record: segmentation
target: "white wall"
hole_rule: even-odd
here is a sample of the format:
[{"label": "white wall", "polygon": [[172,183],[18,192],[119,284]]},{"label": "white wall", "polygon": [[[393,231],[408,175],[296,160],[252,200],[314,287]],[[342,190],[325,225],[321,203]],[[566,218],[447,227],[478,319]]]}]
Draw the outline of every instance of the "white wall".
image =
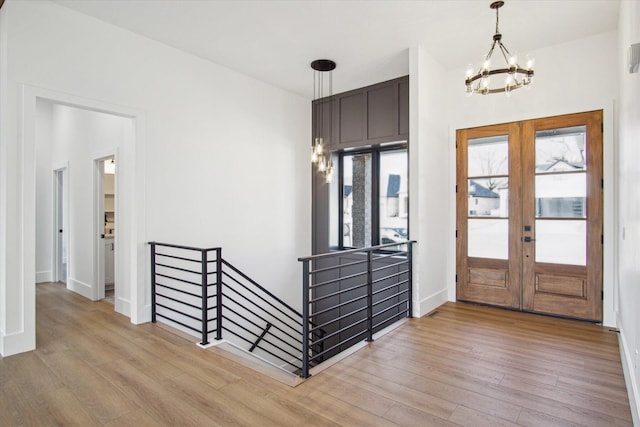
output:
[{"label": "white wall", "polygon": [[423,316],[448,300],[449,266],[455,258],[449,232],[450,200],[453,187],[450,180],[446,99],[447,95],[441,83],[445,76],[445,69],[430,57],[420,46],[415,46],[410,49],[410,226],[410,238],[418,241],[414,246],[414,316]]},{"label": "white wall", "polygon": [[[1,8],[0,52],[6,72],[0,78],[0,103],[10,107],[0,110],[0,145],[1,225],[0,262],[4,268],[0,273],[0,327],[3,331],[2,355],[28,350],[35,345],[35,310],[33,290],[35,279],[35,184],[30,181],[29,167],[35,172],[35,153],[22,150],[36,131],[20,124],[34,122],[27,111],[23,116],[19,104],[35,104],[26,94],[47,92],[46,99],[74,99],[73,104],[106,111],[133,111],[132,116],[145,118],[135,121],[134,140],[124,143],[135,145],[128,159],[122,158],[121,167],[129,161],[130,178],[120,177],[133,185],[119,194],[130,199],[130,212],[120,212],[131,217],[130,227],[116,234],[128,233],[135,239],[126,258],[132,262],[148,255],[146,241],[153,240],[199,246],[224,246],[226,258],[291,304],[298,306],[300,301],[298,256],[310,253],[310,176],[307,155],[311,113],[310,101],[232,71],[72,11],[48,1],[8,2]],[[148,319],[149,298],[147,270],[145,264],[124,279],[125,292],[137,306],[130,309],[137,322]],[[87,273],[77,269],[78,280]]]},{"label": "white wall", "polygon": [[36,142],[36,240],[36,283],[52,281],[54,268],[52,252],[53,236],[53,210],[52,206],[54,202],[52,193],[53,187],[53,175],[51,159],[52,115],[52,104],[40,101],[37,105]]},{"label": "white wall", "polygon": [[620,87],[618,125],[618,166],[619,187],[618,202],[618,278],[619,282],[618,313],[618,322],[621,340],[622,356],[635,425],[640,425],[640,359],[640,281],[640,196],[639,186],[640,181],[640,73],[629,74],[627,64],[627,50],[632,43],[640,43],[640,3],[636,1],[622,0],[620,6],[618,55],[619,73],[615,76],[619,79]]},{"label": "white wall", "polygon": [[[616,193],[614,104],[618,93],[616,66],[617,60],[617,32],[608,32],[594,36],[544,48],[530,53],[535,59],[535,79],[531,88],[517,90],[508,98],[502,94],[486,95],[477,95],[467,98],[464,89],[465,69],[452,70],[446,83],[447,93],[451,100],[449,108],[450,114],[449,144],[450,150],[454,150],[456,129],[596,110],[603,109],[604,123],[604,179],[605,183],[604,200],[604,298],[603,309],[605,326],[617,326],[614,305],[614,280],[616,235],[615,226],[615,197]],[[451,151],[448,174],[455,182],[455,152]],[[449,219],[455,224],[455,200],[451,200]],[[577,70],[588,70],[577,75]],[[455,290],[455,284],[450,283],[451,288]]]}]

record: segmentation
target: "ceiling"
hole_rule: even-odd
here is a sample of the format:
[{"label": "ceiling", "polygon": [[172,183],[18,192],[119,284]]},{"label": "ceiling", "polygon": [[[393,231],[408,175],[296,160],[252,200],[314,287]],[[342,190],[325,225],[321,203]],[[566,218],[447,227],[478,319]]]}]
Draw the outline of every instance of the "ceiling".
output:
[{"label": "ceiling", "polygon": [[[478,63],[489,48],[495,27],[495,12],[489,8],[489,0],[395,0],[387,1],[365,0],[252,0],[52,0],[57,3],[104,21],[309,98],[313,97],[313,73],[309,66],[312,60],[326,58],[335,60],[338,66],[333,75],[335,93],[409,74],[409,47],[419,44],[447,69],[463,68],[471,62]],[[505,44],[510,50],[522,53],[607,31],[617,29],[619,0],[507,0],[500,12],[500,29]]]}]

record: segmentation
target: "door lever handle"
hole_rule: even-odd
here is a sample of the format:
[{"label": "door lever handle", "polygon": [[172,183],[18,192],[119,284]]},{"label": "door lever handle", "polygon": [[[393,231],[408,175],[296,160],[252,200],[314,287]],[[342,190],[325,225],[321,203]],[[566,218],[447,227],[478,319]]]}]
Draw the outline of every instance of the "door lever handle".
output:
[{"label": "door lever handle", "polygon": [[529,236],[525,236],[521,239],[525,242],[531,242],[536,240],[534,239]]}]

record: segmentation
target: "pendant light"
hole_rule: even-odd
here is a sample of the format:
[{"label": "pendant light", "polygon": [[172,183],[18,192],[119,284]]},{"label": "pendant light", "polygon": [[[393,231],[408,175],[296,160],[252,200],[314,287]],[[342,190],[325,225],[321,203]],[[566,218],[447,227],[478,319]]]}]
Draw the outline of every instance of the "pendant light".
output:
[{"label": "pendant light", "polygon": [[[317,103],[316,108],[315,127],[312,148],[311,159],[313,164],[316,164],[318,171],[324,175],[326,182],[332,182],[334,173],[334,166],[331,158],[331,154],[325,155],[325,146],[329,146],[331,141],[323,136],[324,122],[325,118],[324,111],[324,107],[321,103]],[[326,59],[320,59],[312,62],[311,67],[314,71],[314,101],[325,97],[331,97],[332,93],[332,71],[337,67],[334,61]],[[330,111],[327,118],[330,131],[330,134],[332,130],[332,108],[330,103]],[[325,86],[328,86],[328,94],[324,95]]]}]

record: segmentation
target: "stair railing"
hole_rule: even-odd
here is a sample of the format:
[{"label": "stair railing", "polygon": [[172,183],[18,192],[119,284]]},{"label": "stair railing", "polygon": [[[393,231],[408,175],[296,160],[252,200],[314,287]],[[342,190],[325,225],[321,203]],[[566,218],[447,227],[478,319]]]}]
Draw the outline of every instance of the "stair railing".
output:
[{"label": "stair railing", "polygon": [[203,346],[209,344],[209,336],[215,336],[216,341],[231,335],[247,346],[246,350],[252,352],[289,371],[298,372],[302,369],[302,314],[260,285],[223,258],[221,248],[200,248],[155,242],[151,242],[151,302],[153,323],[158,318],[199,335]]},{"label": "stair railing", "polygon": [[[302,282],[303,286],[302,305],[302,315],[303,321],[302,338],[303,348],[301,377],[306,378],[310,376],[309,370],[313,365],[339,353],[363,340],[372,341],[375,333],[406,317],[412,317],[412,245],[416,241],[403,241],[365,248],[334,252],[299,258],[302,265]],[[320,336],[314,335],[321,327],[324,333]]]}]

